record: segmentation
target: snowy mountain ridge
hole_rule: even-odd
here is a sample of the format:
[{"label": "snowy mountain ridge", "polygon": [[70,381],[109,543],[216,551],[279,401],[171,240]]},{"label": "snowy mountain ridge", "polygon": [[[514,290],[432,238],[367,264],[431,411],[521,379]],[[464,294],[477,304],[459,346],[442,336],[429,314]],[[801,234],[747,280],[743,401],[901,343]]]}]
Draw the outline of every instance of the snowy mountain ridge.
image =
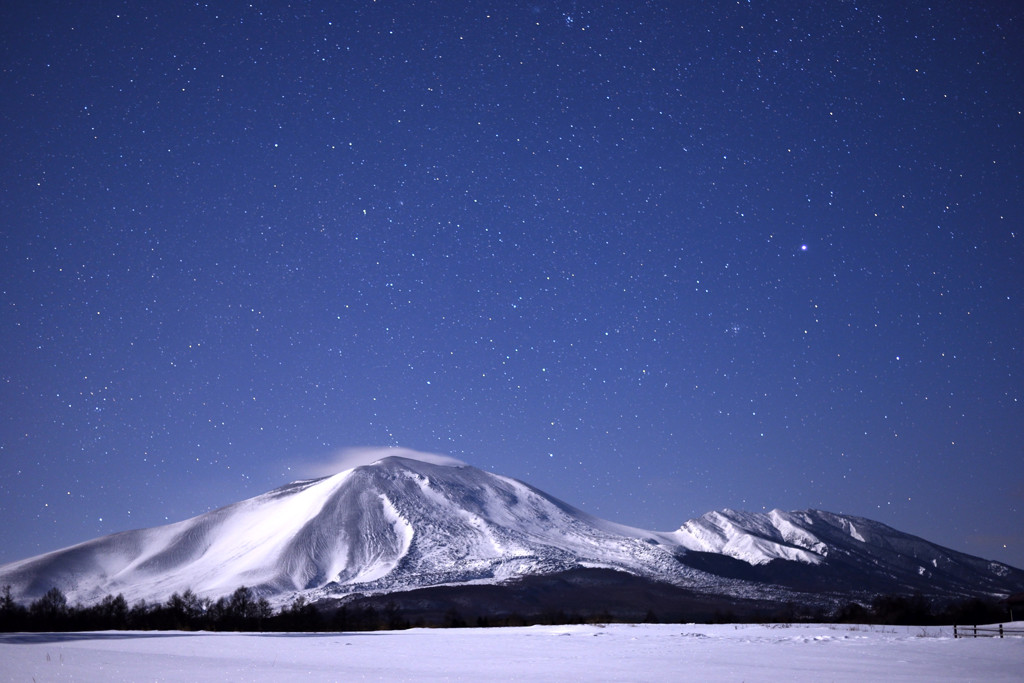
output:
[{"label": "snowy mountain ridge", "polygon": [[73,601],[89,602],[120,592],[129,600],[163,601],[171,594],[189,589],[214,598],[245,585],[279,603],[301,594],[312,600],[358,593],[383,593],[446,585],[493,584],[584,568],[606,568],[700,592],[760,598],[808,590],[873,590],[883,586],[957,594],[1010,592],[1024,587],[1024,571],[949,550],[867,519],[816,511],[753,513],[728,510],[707,513],[672,532],[655,532],[621,525],[589,515],[522,482],[461,464],[443,464],[391,456],[320,479],[297,482],[187,520],[155,528],[122,532],[0,567],[0,585],[9,585],[20,600],[33,600],[55,585]]}]

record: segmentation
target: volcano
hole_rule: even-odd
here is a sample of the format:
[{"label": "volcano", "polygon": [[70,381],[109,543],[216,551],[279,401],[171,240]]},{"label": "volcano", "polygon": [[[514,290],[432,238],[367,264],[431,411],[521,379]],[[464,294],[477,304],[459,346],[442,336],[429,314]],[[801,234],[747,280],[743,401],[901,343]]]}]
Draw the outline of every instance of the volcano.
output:
[{"label": "volcano", "polygon": [[0,567],[0,585],[9,585],[16,599],[33,600],[55,586],[71,600],[87,604],[121,592],[129,600],[162,601],[187,589],[216,599],[242,585],[280,605],[300,595],[313,602],[355,595],[383,595],[442,587],[502,586],[585,570],[601,570],[642,582],[684,589],[692,594],[751,600],[819,602],[880,593],[919,593],[950,598],[1000,596],[1024,589],[1024,570],[959,553],[868,519],[820,511],[751,513],[728,510],[710,512],[669,532],[649,531],[599,519],[522,482],[462,464],[442,464],[393,455],[322,478],[295,483],[175,524],[114,534]]}]

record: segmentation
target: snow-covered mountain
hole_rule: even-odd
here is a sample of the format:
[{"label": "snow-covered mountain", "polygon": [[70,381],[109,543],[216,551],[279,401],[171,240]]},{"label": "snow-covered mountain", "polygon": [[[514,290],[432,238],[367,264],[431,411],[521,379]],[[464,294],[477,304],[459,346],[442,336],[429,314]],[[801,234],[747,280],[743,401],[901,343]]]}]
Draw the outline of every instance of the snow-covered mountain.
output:
[{"label": "snow-covered mountain", "polygon": [[705,552],[742,561],[746,566],[738,574],[747,578],[776,584],[799,590],[909,593],[914,592],[939,595],[992,595],[1011,592],[1024,585],[1024,571],[948,549],[869,519],[815,510],[759,513],[724,510],[708,513],[686,523],[672,535],[679,545],[689,550],[690,565],[696,552]]},{"label": "snow-covered mountain", "polygon": [[784,597],[805,591],[920,591],[931,594],[968,595],[1005,593],[1024,589],[1024,571],[951,551],[870,520],[816,511],[757,514],[729,511],[711,512],[669,533],[628,527],[593,517],[524,483],[469,467],[391,456],[317,480],[299,482],[176,524],[115,534],[0,567],[0,585],[10,585],[16,598],[28,602],[56,585],[73,601],[89,602],[122,592],[128,600],[164,601],[170,594],[188,589],[215,598],[245,585],[279,603],[301,593],[311,600],[349,594],[405,591],[432,586],[497,583],[584,568],[610,569],[702,593],[752,598]]}]

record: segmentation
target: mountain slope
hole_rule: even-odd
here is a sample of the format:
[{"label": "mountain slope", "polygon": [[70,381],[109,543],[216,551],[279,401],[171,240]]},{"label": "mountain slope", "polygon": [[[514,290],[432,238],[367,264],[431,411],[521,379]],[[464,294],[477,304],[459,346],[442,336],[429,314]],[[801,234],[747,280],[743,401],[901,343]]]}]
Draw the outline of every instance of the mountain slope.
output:
[{"label": "mountain slope", "polygon": [[361,592],[366,594],[413,590],[431,586],[503,583],[514,579],[591,568],[609,569],[703,593],[755,599],[800,599],[800,592],[923,590],[932,594],[963,595],[1008,592],[1024,587],[1024,572],[942,548],[869,520],[815,511],[756,514],[727,511],[709,513],[669,533],[645,531],[598,519],[521,482],[466,466],[445,465],[391,456],[323,479],[299,482],[173,525],[120,533],[0,567],[0,585],[9,584],[19,600],[32,600],[56,585],[73,601],[89,602],[121,592],[130,600],[164,601],[171,593],[189,589],[216,598],[244,584],[280,603],[300,593],[312,600]]},{"label": "mountain slope", "polygon": [[[955,595],[1002,594],[1024,581],[1024,572],[1001,563],[985,560],[951,550],[869,519],[814,510],[787,512],[754,513],[725,510],[708,513],[683,525],[673,536],[679,544],[689,549],[734,558],[748,565],[745,577],[794,589],[819,591],[916,592]],[[690,563],[708,569],[708,564]]]},{"label": "mountain slope", "polygon": [[32,598],[57,585],[73,600],[91,601],[110,593],[122,592],[130,599],[161,600],[188,587],[203,595],[224,595],[243,583],[271,596],[315,589],[320,593],[393,590],[439,584],[502,580],[516,576],[558,571],[579,566],[607,567],[643,574],[656,573],[672,580],[714,583],[714,578],[676,563],[671,550],[651,541],[655,535],[595,518],[522,483],[468,467],[445,466],[390,456],[370,466],[358,467],[320,480],[299,482],[182,522],[155,528],[119,533],[0,568],[0,584],[11,584],[16,594]]}]

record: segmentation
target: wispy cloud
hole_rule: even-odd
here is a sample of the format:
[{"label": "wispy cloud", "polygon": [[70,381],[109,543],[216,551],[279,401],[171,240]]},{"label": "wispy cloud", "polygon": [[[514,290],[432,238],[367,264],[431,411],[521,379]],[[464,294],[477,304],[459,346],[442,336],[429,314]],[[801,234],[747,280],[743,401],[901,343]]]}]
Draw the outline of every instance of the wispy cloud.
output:
[{"label": "wispy cloud", "polygon": [[444,466],[464,466],[468,464],[448,455],[417,451],[412,449],[396,447],[353,447],[339,450],[318,461],[301,463],[291,468],[302,477],[315,478],[329,476],[348,469],[371,464],[387,457],[401,457]]}]

